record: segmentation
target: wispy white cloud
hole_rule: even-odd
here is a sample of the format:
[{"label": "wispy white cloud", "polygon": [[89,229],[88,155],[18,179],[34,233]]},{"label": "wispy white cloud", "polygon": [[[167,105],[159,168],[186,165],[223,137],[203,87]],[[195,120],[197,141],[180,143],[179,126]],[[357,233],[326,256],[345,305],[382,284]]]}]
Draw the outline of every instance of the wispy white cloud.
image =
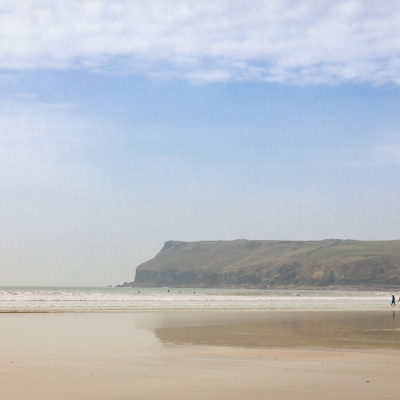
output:
[{"label": "wispy white cloud", "polygon": [[400,3],[390,0],[375,1],[369,0],[308,0],[299,2],[294,0],[254,0],[250,2],[242,0],[206,0],[199,2],[184,0],[153,0],[141,1],[119,0],[111,2],[103,0],[57,0],[36,0],[25,2],[2,0],[0,4],[0,67],[4,69],[49,68],[80,68],[107,69],[200,81],[250,80],[305,84],[352,82],[400,83]]}]

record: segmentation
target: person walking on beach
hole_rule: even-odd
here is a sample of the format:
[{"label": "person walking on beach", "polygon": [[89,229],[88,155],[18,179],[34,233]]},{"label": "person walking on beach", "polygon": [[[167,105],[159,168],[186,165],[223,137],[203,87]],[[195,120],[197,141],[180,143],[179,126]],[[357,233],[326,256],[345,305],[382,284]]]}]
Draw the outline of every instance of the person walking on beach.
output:
[{"label": "person walking on beach", "polygon": [[395,302],[395,296],[396,295],[392,294],[392,301],[391,306],[395,306],[396,305]]}]

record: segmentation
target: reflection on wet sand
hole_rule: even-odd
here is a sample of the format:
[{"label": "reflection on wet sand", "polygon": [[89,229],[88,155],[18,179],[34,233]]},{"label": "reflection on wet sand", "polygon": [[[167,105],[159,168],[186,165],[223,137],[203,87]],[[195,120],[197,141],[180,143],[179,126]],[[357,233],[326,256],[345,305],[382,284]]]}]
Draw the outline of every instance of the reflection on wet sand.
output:
[{"label": "reflection on wet sand", "polygon": [[184,326],[171,320],[163,326],[155,329],[156,336],[164,344],[206,345],[211,346],[277,348],[296,348],[365,349],[387,349],[400,350],[400,318],[396,318],[395,311],[392,312],[337,312],[265,313],[243,314],[239,315],[224,313],[217,320],[213,314],[208,318],[204,314],[198,319],[186,320],[187,324]]}]

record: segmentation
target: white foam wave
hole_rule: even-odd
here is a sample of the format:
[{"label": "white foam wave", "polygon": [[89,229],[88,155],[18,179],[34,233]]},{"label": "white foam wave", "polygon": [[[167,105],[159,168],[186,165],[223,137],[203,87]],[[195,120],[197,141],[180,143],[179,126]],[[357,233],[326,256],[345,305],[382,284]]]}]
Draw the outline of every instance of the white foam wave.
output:
[{"label": "white foam wave", "polygon": [[237,310],[260,311],[324,311],[347,310],[351,311],[360,310],[387,310],[391,301],[391,294],[382,292],[328,291],[261,290],[227,289],[169,289],[164,288],[150,289],[100,288],[26,288],[0,288],[0,312],[94,312],[155,311],[192,310]]}]

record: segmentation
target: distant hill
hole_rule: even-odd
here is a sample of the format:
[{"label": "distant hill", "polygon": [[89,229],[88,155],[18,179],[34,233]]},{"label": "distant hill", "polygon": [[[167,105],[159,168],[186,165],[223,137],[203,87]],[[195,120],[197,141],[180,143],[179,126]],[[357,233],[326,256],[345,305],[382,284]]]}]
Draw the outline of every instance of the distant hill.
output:
[{"label": "distant hill", "polygon": [[363,289],[386,288],[400,288],[400,240],[384,241],[362,241],[329,239],[320,241],[269,241],[255,240],[209,241],[194,242],[168,241],[155,258],[142,264],[137,267],[135,281],[119,286],[146,287],[207,287],[236,288],[356,288]]}]

